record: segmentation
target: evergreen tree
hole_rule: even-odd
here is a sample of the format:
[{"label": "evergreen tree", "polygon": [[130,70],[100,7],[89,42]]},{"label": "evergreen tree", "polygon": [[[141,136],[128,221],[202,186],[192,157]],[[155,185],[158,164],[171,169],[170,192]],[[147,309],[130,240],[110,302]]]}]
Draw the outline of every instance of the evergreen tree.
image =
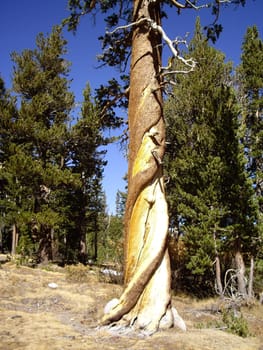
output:
[{"label": "evergreen tree", "polygon": [[257,28],[254,26],[247,29],[244,39],[242,47],[241,63],[237,70],[239,95],[242,106],[242,121],[244,129],[243,134],[243,144],[246,154],[247,162],[246,167],[253,184],[255,199],[255,203],[258,213],[255,223],[257,230],[253,238],[254,244],[250,254],[252,260],[258,257],[257,266],[263,266],[262,260],[263,256],[263,193],[263,106],[263,75],[262,71],[263,63],[263,43],[261,39]]},{"label": "evergreen tree", "polygon": [[14,135],[14,131],[12,127],[13,121],[17,117],[16,102],[15,100],[5,88],[5,84],[0,76],[0,251],[5,250],[11,250],[11,246],[15,251],[16,243],[16,239],[12,243],[12,238],[10,234],[10,228],[14,223],[14,216],[15,214],[13,202],[9,196],[8,191],[6,191],[6,187],[8,183],[5,173],[6,163],[10,155],[12,155],[13,141]]},{"label": "evergreen tree", "polygon": [[[196,288],[195,293],[212,293],[214,285],[214,261],[219,262],[219,258],[228,249],[234,254],[234,245],[239,240],[234,237],[243,237],[253,230],[253,214],[250,205],[251,194],[250,185],[247,181],[242,160],[242,153],[239,147],[237,118],[239,110],[233,92],[230,87],[231,64],[224,62],[224,55],[210,46],[202,33],[199,18],[196,23],[195,35],[189,46],[189,56],[195,58],[198,67],[191,74],[177,77],[177,84],[173,91],[174,97],[169,99],[166,106],[166,117],[168,125],[168,148],[166,164],[167,174],[171,180],[167,183],[170,215],[175,230],[182,234],[186,253],[185,259],[186,269],[184,273],[194,280],[190,284],[191,289]],[[221,275],[217,278],[219,290],[223,293],[220,285]],[[216,265],[217,274],[220,274],[220,266]],[[190,288],[188,279],[186,287]]]},{"label": "evergreen tree", "polygon": [[70,114],[74,101],[73,95],[69,90],[69,81],[67,77],[69,70],[69,63],[62,57],[66,52],[66,42],[62,36],[60,27],[54,27],[50,36],[46,39],[42,33],[37,38],[37,48],[33,50],[24,50],[21,54],[13,53],[12,57],[15,64],[13,80],[13,88],[19,99],[19,108],[16,112],[15,100],[8,96],[1,80],[1,122],[0,126],[1,136],[1,183],[4,187],[1,195],[2,220],[9,231],[12,227],[15,244],[19,235],[19,252],[24,256],[34,256],[39,261],[44,262],[58,259],[63,262],[87,261],[87,257],[97,261],[99,238],[104,229],[103,223],[106,209],[105,196],[102,190],[102,181],[105,151],[102,147],[113,139],[103,137],[103,131],[113,123],[106,123],[98,104],[92,101],[89,84],[84,91],[84,99],[79,120],[75,122],[73,127],[69,129]]},{"label": "evergreen tree", "polygon": [[84,99],[81,111],[81,115],[79,119],[72,128],[70,138],[70,165],[73,172],[81,175],[81,186],[75,191],[71,200],[72,211],[73,215],[71,219],[75,221],[75,234],[79,235],[77,238],[73,236],[68,242],[69,247],[73,248],[74,244],[79,246],[78,252],[80,260],[84,262],[88,258],[96,262],[98,253],[98,238],[100,222],[100,217],[105,211],[106,206],[102,189],[102,185],[103,167],[107,164],[104,159],[105,151],[102,146],[107,144],[110,140],[103,138],[103,126],[99,107],[92,101],[90,85],[87,85],[83,93]]},{"label": "evergreen tree", "polygon": [[17,117],[13,122],[13,127],[15,131],[13,153],[9,158],[6,168],[7,174],[11,195],[15,200],[17,208],[17,216],[16,221],[23,221],[18,223],[18,229],[21,236],[19,241],[20,251],[26,250],[24,242],[29,240],[34,245],[39,261],[45,261],[56,258],[57,247],[60,233],[59,227],[65,219],[60,216],[57,209],[62,203],[58,202],[57,190],[62,187],[75,182],[74,178],[70,170],[66,168],[65,159],[67,155],[67,122],[69,118],[69,114],[74,102],[73,95],[68,91],[69,83],[67,79],[68,63],[62,57],[66,52],[66,42],[61,35],[61,28],[57,26],[53,28],[51,35],[46,39],[43,34],[39,34],[36,41],[38,49],[32,50],[24,50],[21,54],[13,53],[12,58],[15,64],[13,79],[13,89],[18,94],[20,101],[20,106]]}]

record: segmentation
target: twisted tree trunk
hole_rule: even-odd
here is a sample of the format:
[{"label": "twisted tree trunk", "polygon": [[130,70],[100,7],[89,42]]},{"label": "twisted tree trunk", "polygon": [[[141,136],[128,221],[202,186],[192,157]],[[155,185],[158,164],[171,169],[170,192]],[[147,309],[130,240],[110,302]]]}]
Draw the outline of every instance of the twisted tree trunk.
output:
[{"label": "twisted tree trunk", "polygon": [[[165,128],[163,114],[163,104],[160,73],[161,61],[161,38],[158,32],[152,30],[147,21],[136,27],[133,34],[130,85],[129,108],[129,127],[130,135],[128,181],[128,192],[125,217],[125,287],[120,299],[108,305],[105,316],[102,321],[103,325],[117,320],[125,325],[131,325],[136,328],[141,328],[150,333],[154,332],[159,328],[170,327],[174,325],[175,319],[179,318],[180,327],[185,329],[185,325],[171,306],[170,277],[170,262],[167,248],[168,214],[165,196],[162,162],[165,146]],[[160,10],[158,2],[143,0],[134,0],[134,23],[144,18],[149,19],[160,25]]]}]

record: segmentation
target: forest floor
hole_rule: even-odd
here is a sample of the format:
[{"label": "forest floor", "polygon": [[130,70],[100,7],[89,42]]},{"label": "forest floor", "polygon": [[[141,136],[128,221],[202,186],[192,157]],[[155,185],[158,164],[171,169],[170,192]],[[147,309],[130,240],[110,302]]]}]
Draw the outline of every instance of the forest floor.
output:
[{"label": "forest floor", "polygon": [[136,333],[120,333],[108,328],[96,328],[96,322],[102,315],[104,305],[111,299],[120,295],[122,289],[119,285],[106,282],[95,268],[73,267],[60,268],[53,265],[33,268],[21,266],[8,262],[0,266],[0,350],[65,350],[69,349],[78,350],[87,349],[102,350],[129,350],[227,350],[263,350],[263,306],[258,304],[241,309],[244,321],[248,324],[250,335],[245,338],[229,333],[226,328],[222,326],[222,313],[215,311],[216,299],[198,301],[189,297],[179,296],[173,297],[173,304],[187,324],[187,332],[175,328],[158,332],[149,337]]}]

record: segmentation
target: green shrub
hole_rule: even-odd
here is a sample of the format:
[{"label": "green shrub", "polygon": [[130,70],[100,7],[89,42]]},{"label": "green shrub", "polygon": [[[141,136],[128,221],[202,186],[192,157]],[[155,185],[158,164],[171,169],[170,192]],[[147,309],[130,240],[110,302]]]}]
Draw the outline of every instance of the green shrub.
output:
[{"label": "green shrub", "polygon": [[227,330],[231,333],[235,334],[242,337],[247,337],[250,335],[247,322],[241,313],[238,315],[235,314],[233,310],[229,309],[223,311],[223,321],[227,327]]}]

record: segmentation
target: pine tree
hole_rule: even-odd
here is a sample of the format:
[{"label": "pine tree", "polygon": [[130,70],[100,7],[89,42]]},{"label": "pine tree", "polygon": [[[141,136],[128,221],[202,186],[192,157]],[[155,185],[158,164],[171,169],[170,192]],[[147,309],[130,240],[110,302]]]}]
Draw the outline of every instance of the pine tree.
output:
[{"label": "pine tree", "polygon": [[103,168],[106,164],[104,157],[106,151],[102,148],[109,140],[105,139],[103,135],[103,130],[104,126],[100,115],[100,110],[96,104],[92,99],[90,87],[88,83],[83,93],[84,99],[81,110],[81,115],[79,119],[71,129],[70,138],[70,163],[73,173],[80,174],[81,180],[81,185],[76,191],[72,193],[71,203],[72,209],[72,219],[75,223],[75,233],[79,236],[72,238],[68,241],[68,245],[72,248],[76,243],[78,246],[78,253],[80,261],[84,262],[89,258],[96,262],[98,255],[98,239],[100,216],[105,211],[104,204],[104,195],[102,189],[102,184]]},{"label": "pine tree", "polygon": [[[247,162],[246,167],[250,178],[253,184],[255,203],[257,210],[257,217],[255,220],[256,229],[253,239],[254,244],[249,255],[250,255],[252,265],[255,264],[253,260],[258,258],[257,264],[260,268],[262,264],[263,248],[263,185],[263,162],[262,158],[263,148],[263,78],[262,70],[263,62],[263,43],[259,36],[258,29],[254,26],[247,29],[244,39],[242,47],[241,63],[237,70],[237,76],[239,95],[242,106],[243,139],[243,144],[246,154]],[[250,286],[250,295],[252,288]]]},{"label": "pine tree", "polygon": [[20,249],[24,251],[23,236],[35,244],[35,248],[40,261],[45,261],[56,258],[57,247],[60,233],[59,227],[64,219],[58,214],[58,202],[57,189],[75,181],[70,170],[66,168],[65,159],[67,155],[67,123],[74,100],[72,93],[68,91],[69,83],[67,77],[69,64],[62,57],[66,52],[66,42],[61,35],[61,27],[53,27],[52,33],[46,39],[43,34],[39,34],[36,40],[37,50],[24,50],[21,54],[13,53],[12,58],[15,64],[13,79],[13,90],[18,94],[20,101],[20,106],[17,118],[14,123],[16,139],[13,156],[9,158],[10,173],[16,176],[12,183],[17,184],[20,193],[16,194],[16,198],[20,198],[22,208],[18,211],[23,223],[19,224],[20,238]]},{"label": "pine tree", "polygon": [[13,89],[19,101],[19,110],[15,110],[15,99],[7,103],[8,99],[4,97],[5,91],[1,81],[1,103],[6,103],[1,113],[1,164],[4,163],[4,169],[1,173],[1,182],[4,186],[1,204],[4,208],[5,224],[8,229],[12,227],[15,236],[19,235],[19,252],[24,256],[33,256],[39,261],[44,262],[58,259],[63,262],[87,261],[87,258],[97,259],[99,234],[103,231],[102,217],[105,213],[105,198],[102,188],[102,181],[105,151],[102,147],[112,140],[105,138],[103,132],[108,125],[103,118],[98,104],[92,101],[89,84],[84,91],[84,99],[79,120],[75,121],[73,127],[69,129],[70,115],[74,101],[73,95],[69,90],[69,63],[62,57],[66,52],[66,42],[62,36],[60,27],[54,27],[50,36],[46,38],[40,33],[37,38],[37,48],[33,50],[24,50],[21,54],[13,53],[12,57],[15,64],[13,80]]},{"label": "pine tree", "polygon": [[[191,74],[178,77],[176,86],[173,91],[174,95],[166,104],[166,117],[168,124],[168,148],[166,168],[170,180],[167,185],[169,196],[169,209],[173,224],[183,236],[186,255],[186,274],[195,282],[190,284],[196,288],[195,293],[213,293],[214,281],[213,262],[219,263],[219,259],[225,252],[227,248],[234,254],[233,242],[238,245],[238,237],[243,237],[253,229],[253,214],[250,205],[251,191],[244,172],[244,165],[238,139],[238,108],[233,91],[229,88],[230,82],[231,64],[224,62],[224,55],[220,52],[209,46],[201,30],[199,18],[196,23],[195,35],[189,46],[189,55],[197,61],[197,68]],[[221,276],[217,276],[219,292],[223,293],[220,283]],[[216,271],[220,275],[220,266],[216,264]]]},{"label": "pine tree", "polygon": [[12,225],[15,233],[15,220],[14,222],[15,211],[14,204],[6,187],[8,184],[8,180],[6,172],[6,163],[10,155],[12,155],[14,132],[12,125],[13,121],[17,116],[16,101],[5,88],[5,84],[0,76],[0,251],[5,250],[11,250],[15,253],[16,245],[16,235],[12,238],[10,235],[10,228]]}]

